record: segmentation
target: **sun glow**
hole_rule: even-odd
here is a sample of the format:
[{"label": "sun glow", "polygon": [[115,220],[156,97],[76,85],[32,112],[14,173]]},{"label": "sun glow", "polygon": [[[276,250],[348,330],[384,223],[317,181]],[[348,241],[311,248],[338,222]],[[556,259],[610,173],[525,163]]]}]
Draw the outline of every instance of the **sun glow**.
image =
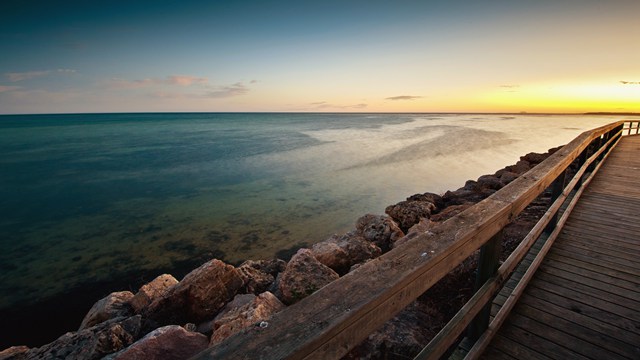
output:
[{"label": "sun glow", "polygon": [[503,108],[507,111],[569,112],[609,111],[636,112],[640,110],[640,86],[634,83],[612,82],[603,83],[583,83],[579,82],[571,83],[552,83],[505,87],[483,93],[480,97],[480,102],[489,107]]}]

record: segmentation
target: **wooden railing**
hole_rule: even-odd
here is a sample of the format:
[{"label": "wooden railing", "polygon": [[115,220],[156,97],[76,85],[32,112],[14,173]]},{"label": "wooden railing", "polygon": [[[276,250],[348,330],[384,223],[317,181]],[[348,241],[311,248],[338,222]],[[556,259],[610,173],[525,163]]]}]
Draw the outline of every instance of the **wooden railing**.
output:
[{"label": "wooden railing", "polygon": [[[490,302],[539,235],[545,233],[553,240],[582,191],[599,165],[624,133],[639,132],[640,123],[620,121],[585,132],[534,168],[486,199],[385,254],[365,264],[319,290],[310,296],[274,315],[269,321],[241,333],[197,355],[194,359],[339,359],[418,297],[482,246],[479,273],[483,278],[472,298],[417,357],[421,359],[437,359],[447,352],[468,327],[471,339],[479,338],[470,355],[479,354],[505,315],[499,313],[489,325]],[[550,185],[556,201],[508,259],[498,268],[496,254],[499,247],[501,230]],[[566,170],[573,162],[579,166],[576,175],[564,187]],[[567,198],[573,199],[558,221],[557,213]],[[510,298],[502,307],[506,311],[516,302]]]}]

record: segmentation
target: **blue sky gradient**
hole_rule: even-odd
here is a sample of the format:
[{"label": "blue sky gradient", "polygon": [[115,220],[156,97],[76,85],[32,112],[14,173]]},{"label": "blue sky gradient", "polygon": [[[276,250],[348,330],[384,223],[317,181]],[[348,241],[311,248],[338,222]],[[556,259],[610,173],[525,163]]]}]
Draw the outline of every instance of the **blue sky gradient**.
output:
[{"label": "blue sky gradient", "polygon": [[572,111],[639,111],[640,51],[636,44],[640,34],[637,16],[640,12],[639,0],[480,1],[276,1],[242,2],[212,1],[25,1],[4,0],[0,8],[0,113],[159,111]]}]

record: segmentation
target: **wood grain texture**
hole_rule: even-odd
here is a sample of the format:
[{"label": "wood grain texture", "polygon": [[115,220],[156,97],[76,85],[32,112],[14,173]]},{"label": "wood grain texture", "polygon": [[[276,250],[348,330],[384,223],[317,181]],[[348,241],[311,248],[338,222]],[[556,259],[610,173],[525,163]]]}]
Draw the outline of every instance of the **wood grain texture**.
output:
[{"label": "wood grain texture", "polygon": [[[579,358],[640,359],[640,224],[640,165],[640,136],[624,137],[605,162],[590,184],[569,218],[560,235],[510,316],[487,351],[498,354],[509,353],[505,346],[533,349],[552,359]],[[494,301],[492,313],[496,313],[507,297],[502,293]],[[512,339],[510,343],[504,343],[504,338]],[[513,282],[507,282],[507,287],[513,286]]]}]

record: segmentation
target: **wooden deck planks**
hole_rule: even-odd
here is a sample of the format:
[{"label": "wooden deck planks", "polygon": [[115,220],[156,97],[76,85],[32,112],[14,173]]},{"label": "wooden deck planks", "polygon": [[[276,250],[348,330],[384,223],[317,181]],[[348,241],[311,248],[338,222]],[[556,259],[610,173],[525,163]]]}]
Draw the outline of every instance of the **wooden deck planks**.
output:
[{"label": "wooden deck planks", "polygon": [[[640,136],[624,137],[604,164],[580,200],[555,243],[523,295],[485,353],[485,358],[552,359],[640,359]],[[507,284],[504,291],[495,298],[491,314],[496,313],[523,272],[518,270]],[[531,261],[524,260],[523,265]]]}]

